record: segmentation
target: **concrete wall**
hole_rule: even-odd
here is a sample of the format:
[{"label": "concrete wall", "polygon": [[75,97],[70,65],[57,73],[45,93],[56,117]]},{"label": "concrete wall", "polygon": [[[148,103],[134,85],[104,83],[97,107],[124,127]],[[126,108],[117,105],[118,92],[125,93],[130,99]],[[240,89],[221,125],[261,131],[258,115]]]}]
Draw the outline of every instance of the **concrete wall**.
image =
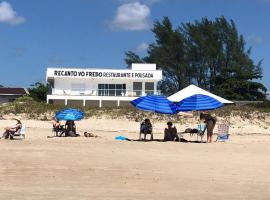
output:
[{"label": "concrete wall", "polygon": [[99,101],[97,100],[86,100],[85,103],[85,107],[99,107]]},{"label": "concrete wall", "polygon": [[72,106],[70,107],[74,106],[78,106],[82,107],[83,105],[83,101],[81,100],[67,100],[67,106]]},{"label": "concrete wall", "polygon": [[13,95],[3,95],[5,96],[0,96],[0,105],[2,103],[6,103],[14,101],[14,100],[19,97],[21,96]]},{"label": "concrete wall", "polygon": [[58,105],[65,105],[65,100],[59,100],[53,99],[55,100],[51,100],[53,104]]},{"label": "concrete wall", "polygon": [[[117,107],[118,101],[116,100],[102,100],[102,107]],[[83,105],[83,100],[67,100],[67,105],[72,107],[73,106],[78,106],[82,107]],[[85,103],[85,107],[95,107],[95,108],[99,107],[99,100],[86,100]],[[50,103],[52,103],[56,105],[65,105],[65,100],[61,99],[57,100],[53,99],[55,100],[50,100]],[[130,101],[119,101],[119,107],[132,107],[132,104],[131,106]]]},{"label": "concrete wall", "polygon": [[120,101],[120,105],[118,106],[123,107],[133,107],[130,103],[129,101]]},{"label": "concrete wall", "polygon": [[102,100],[102,107],[117,107],[117,101],[104,100],[103,102]]}]

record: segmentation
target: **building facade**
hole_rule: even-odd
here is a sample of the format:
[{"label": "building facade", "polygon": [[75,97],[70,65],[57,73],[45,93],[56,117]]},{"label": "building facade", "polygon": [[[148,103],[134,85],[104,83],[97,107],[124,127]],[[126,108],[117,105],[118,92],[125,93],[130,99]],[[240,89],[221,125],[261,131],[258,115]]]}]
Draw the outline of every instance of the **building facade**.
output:
[{"label": "building facade", "polygon": [[0,104],[3,103],[13,102],[16,98],[26,95],[30,94],[29,93],[27,89],[25,88],[16,88],[4,87],[0,87]]},{"label": "building facade", "polygon": [[124,106],[129,105],[129,102],[141,96],[159,94],[157,88],[157,84],[162,78],[162,71],[156,69],[156,64],[132,64],[131,69],[95,69],[91,68],[87,69],[69,68],[47,68],[46,79],[50,86],[50,90],[47,96],[47,103],[59,104],[71,106],[105,107]]}]

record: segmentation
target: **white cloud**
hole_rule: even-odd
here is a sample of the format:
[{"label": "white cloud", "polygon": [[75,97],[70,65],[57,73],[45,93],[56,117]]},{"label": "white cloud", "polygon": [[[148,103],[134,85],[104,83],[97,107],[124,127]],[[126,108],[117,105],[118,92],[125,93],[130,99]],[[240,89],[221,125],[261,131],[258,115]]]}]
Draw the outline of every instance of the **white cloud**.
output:
[{"label": "white cloud", "polygon": [[148,48],[149,46],[150,45],[144,42],[142,43],[136,48],[135,49],[134,51],[137,53],[141,53],[146,51]]},{"label": "white cloud", "polygon": [[0,23],[8,23],[13,25],[22,23],[26,21],[26,19],[24,17],[18,16],[16,12],[9,3],[8,3],[4,1],[0,3]]},{"label": "white cloud", "polygon": [[132,2],[134,3],[129,3],[123,4],[117,8],[117,10],[116,15],[111,25],[111,28],[118,30],[133,31],[137,31],[144,30],[149,28],[149,24],[148,19],[150,15],[150,8],[146,5],[142,4],[139,2]]},{"label": "white cloud", "polygon": [[255,35],[254,34],[252,35],[247,36],[247,41],[253,45],[261,44],[263,42],[263,38],[261,36]]}]

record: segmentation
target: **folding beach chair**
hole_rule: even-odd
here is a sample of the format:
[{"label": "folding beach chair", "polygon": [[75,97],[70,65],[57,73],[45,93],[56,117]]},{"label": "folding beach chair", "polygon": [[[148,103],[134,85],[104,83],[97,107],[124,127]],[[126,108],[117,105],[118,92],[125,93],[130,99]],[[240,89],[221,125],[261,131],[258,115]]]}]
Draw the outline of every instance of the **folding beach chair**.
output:
[{"label": "folding beach chair", "polygon": [[26,129],[25,125],[23,123],[22,127],[15,132],[10,133],[10,139],[18,138],[23,139],[25,139]]},{"label": "folding beach chair", "polygon": [[218,127],[218,135],[216,141],[216,142],[219,141],[225,142],[226,141],[229,139],[229,126],[225,124],[219,124]]},{"label": "folding beach chair", "polygon": [[206,125],[204,124],[198,124],[197,127],[198,131],[197,134],[197,141],[199,141],[199,139],[198,138],[201,137],[201,143],[206,129]]},{"label": "folding beach chair", "polygon": [[143,122],[140,124],[140,127],[139,140],[141,140],[141,135],[144,134],[144,140],[146,140],[146,135],[149,134],[150,134],[150,140],[153,140],[153,128],[151,124],[151,126],[147,125]]},{"label": "folding beach chair", "polygon": [[59,126],[61,127],[55,127],[53,124],[52,133],[54,137],[59,137],[60,135],[60,137],[64,135],[65,135],[66,130],[65,130],[63,125]]}]

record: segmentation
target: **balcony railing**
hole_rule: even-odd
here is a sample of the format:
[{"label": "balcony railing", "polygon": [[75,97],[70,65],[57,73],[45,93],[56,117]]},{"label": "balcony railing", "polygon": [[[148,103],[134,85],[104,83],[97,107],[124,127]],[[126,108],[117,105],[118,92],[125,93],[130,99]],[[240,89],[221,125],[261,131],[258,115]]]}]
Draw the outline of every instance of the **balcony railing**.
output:
[{"label": "balcony railing", "polygon": [[159,90],[153,91],[155,90],[144,90],[146,91],[138,90],[134,90],[116,89],[108,89],[90,90],[76,90],[62,89],[58,89],[54,88],[51,90],[51,94],[54,95],[76,96],[115,96],[132,97],[136,97],[150,95],[159,95],[160,93],[160,91]]}]

